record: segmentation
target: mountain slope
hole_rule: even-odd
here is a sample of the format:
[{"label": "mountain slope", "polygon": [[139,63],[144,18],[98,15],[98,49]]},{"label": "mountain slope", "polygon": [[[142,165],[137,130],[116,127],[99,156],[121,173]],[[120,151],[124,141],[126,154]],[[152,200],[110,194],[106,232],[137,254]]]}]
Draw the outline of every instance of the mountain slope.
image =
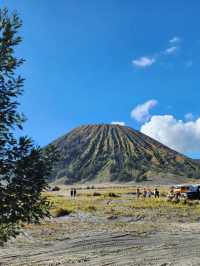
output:
[{"label": "mountain slope", "polygon": [[150,176],[161,174],[168,174],[179,175],[187,177],[197,177],[198,175],[200,166],[194,161],[180,154],[143,134],[128,127],[116,125],[87,125],[76,128],[64,136],[53,142],[60,154],[60,161],[51,178],[52,180],[59,179],[66,183],[82,182],[91,181],[102,182],[117,181],[121,182],[134,181],[141,181],[146,179]]}]

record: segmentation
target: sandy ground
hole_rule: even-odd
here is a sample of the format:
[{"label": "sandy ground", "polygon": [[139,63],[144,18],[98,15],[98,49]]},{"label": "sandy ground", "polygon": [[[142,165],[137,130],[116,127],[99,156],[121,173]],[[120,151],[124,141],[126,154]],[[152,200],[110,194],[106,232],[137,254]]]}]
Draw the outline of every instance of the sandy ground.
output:
[{"label": "sandy ground", "polygon": [[[174,265],[187,266],[191,265],[200,266],[200,224],[198,221],[194,222],[189,222],[189,216],[182,221],[170,222],[166,220],[161,220],[159,216],[157,221],[155,218],[152,222],[149,218],[149,212],[146,212],[146,218],[139,216],[103,216],[96,213],[85,213],[81,212],[60,218],[55,218],[46,222],[40,226],[31,226],[24,229],[22,234],[15,240],[10,241],[4,247],[0,249],[0,265],[5,266],[29,266],[34,265],[47,266],[65,265],[82,266],[105,266],[107,265],[120,266],[138,265],[143,266],[156,265],[163,266]],[[115,203],[120,201],[116,198]]]},{"label": "sandy ground", "polygon": [[72,232],[68,237],[63,235],[63,237],[59,239],[51,241],[42,241],[34,239],[28,231],[26,235],[20,236],[17,240],[10,243],[0,250],[0,265],[10,266],[35,265],[47,265],[51,266],[58,265],[83,265],[87,266],[94,265],[100,266],[111,265],[161,265],[178,265],[182,266],[189,265],[200,265],[200,225],[197,223],[185,224],[174,224],[166,225],[165,229],[139,234],[136,232],[124,233],[100,230],[91,230],[86,226],[82,233]]}]

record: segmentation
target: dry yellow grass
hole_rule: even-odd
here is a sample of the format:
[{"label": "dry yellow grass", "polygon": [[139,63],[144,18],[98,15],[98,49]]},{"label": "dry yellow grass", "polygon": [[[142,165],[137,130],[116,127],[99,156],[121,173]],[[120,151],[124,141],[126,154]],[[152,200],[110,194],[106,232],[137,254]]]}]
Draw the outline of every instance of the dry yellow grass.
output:
[{"label": "dry yellow grass", "polygon": [[45,194],[53,205],[51,210],[52,214],[61,209],[74,213],[78,212],[95,213],[102,216],[141,216],[149,220],[161,219],[162,221],[167,220],[189,219],[190,221],[198,220],[200,216],[200,206],[199,202],[192,202],[184,203],[186,202],[175,203],[167,201],[166,197],[168,189],[167,187],[159,187],[161,196],[159,199],[151,198],[135,198],[132,193],[136,192],[136,186],[132,187],[107,187],[91,189],[82,189],[78,191],[76,199],[71,199],[69,196],[69,191],[63,188],[60,192],[47,192]]}]

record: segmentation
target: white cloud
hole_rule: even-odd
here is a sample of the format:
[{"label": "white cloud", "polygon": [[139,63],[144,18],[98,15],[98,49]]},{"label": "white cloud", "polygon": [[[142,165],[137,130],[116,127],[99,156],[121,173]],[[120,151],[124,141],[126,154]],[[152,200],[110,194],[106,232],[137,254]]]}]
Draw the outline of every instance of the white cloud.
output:
[{"label": "white cloud", "polygon": [[174,46],[167,48],[164,53],[169,55],[175,53],[178,49],[178,47],[177,46]]},{"label": "white cloud", "polygon": [[132,61],[133,65],[135,65],[137,67],[143,68],[148,67],[152,65],[156,62],[156,59],[153,57],[147,57],[143,56],[145,57],[141,57]]},{"label": "white cloud", "polygon": [[153,54],[149,56],[144,56],[137,58],[133,60],[132,59],[132,64],[136,67],[140,68],[144,68],[149,67],[156,63],[158,61],[162,60],[162,59],[164,56],[173,54],[179,49],[180,49],[181,38],[177,36],[174,36],[173,38],[168,41],[168,48],[164,49],[166,50],[161,50],[156,52]]},{"label": "white cloud", "polygon": [[173,37],[173,38],[169,40],[169,43],[172,44],[179,43],[181,41],[180,37],[176,36]]},{"label": "white cloud", "polygon": [[111,123],[111,124],[116,125],[125,126],[125,122],[121,121],[114,121],[112,122]]},{"label": "white cloud", "polygon": [[194,119],[194,117],[192,113],[186,113],[188,114],[184,114],[186,115],[184,116],[187,121],[190,121]]},{"label": "white cloud", "polygon": [[141,128],[141,132],[153,138],[177,151],[185,153],[188,152],[193,152],[200,151],[200,118],[194,121],[189,121],[185,122],[181,120],[177,120],[174,116],[170,115],[162,115],[158,116],[152,116],[150,121],[145,123]]},{"label": "white cloud", "polygon": [[153,100],[150,100],[142,104],[136,106],[131,112],[131,117],[140,122],[144,122],[149,120],[150,118],[151,117],[149,112],[150,110],[151,109],[158,104],[157,100],[151,99]]}]

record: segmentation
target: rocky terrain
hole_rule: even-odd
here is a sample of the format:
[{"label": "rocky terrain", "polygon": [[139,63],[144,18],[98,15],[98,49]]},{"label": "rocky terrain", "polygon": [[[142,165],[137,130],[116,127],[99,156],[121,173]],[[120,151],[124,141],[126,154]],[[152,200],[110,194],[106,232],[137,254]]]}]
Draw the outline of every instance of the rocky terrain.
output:
[{"label": "rocky terrain", "polygon": [[194,178],[199,177],[200,169],[199,163],[183,155],[178,153],[145,135],[128,127],[116,125],[86,125],[75,129],[53,142],[57,149],[60,155],[60,160],[51,177],[51,181],[55,181],[67,184],[81,182],[129,182],[134,181],[139,182],[151,179],[157,177],[157,183],[162,182],[163,179],[167,178],[173,182],[177,177]]}]

